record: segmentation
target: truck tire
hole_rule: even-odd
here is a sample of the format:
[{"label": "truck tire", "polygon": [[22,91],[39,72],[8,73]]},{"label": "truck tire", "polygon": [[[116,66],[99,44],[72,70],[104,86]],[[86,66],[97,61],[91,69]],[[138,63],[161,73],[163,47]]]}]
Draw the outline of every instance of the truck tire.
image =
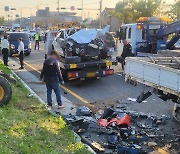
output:
[{"label": "truck tire", "polygon": [[68,79],[66,70],[62,69],[61,70],[62,77],[65,83],[66,81],[67,83]]},{"label": "truck tire", "polygon": [[4,77],[0,76],[0,107],[4,105],[7,105],[11,99],[12,95],[12,89],[10,84],[7,79],[3,78]]},{"label": "truck tire", "polygon": [[30,55],[30,52],[28,53],[23,54],[26,56],[28,56]]}]

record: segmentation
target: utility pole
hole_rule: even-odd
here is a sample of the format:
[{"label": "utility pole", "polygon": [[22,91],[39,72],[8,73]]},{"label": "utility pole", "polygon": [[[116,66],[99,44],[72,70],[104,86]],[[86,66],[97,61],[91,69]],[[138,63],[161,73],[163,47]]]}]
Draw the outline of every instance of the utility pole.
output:
[{"label": "utility pole", "polygon": [[59,28],[60,16],[60,0],[58,0],[57,5],[58,3],[58,9],[57,7],[58,11],[58,30]]},{"label": "utility pole", "polygon": [[100,9],[98,10],[100,10],[99,14],[100,12],[99,17],[99,27],[101,30],[102,26],[102,20],[101,22],[102,18],[101,20],[102,7],[102,0],[100,0]]},{"label": "utility pole", "polygon": [[83,16],[84,4],[84,0],[82,0],[82,6],[81,15],[83,21]]},{"label": "utility pole", "polygon": [[58,0],[57,5],[58,3],[58,8],[57,6],[58,12],[58,16],[59,18],[60,6],[60,1]]}]

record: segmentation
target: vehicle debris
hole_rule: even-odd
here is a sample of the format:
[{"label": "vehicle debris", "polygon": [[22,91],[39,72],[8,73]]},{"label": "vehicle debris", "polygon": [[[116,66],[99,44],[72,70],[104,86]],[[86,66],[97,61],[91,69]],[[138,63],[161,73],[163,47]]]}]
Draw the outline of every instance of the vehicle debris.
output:
[{"label": "vehicle debris", "polygon": [[70,126],[75,132],[79,134],[83,142],[87,144],[98,153],[133,153],[131,154],[138,153],[136,154],[152,152],[157,146],[160,147],[166,144],[168,140],[174,146],[177,151],[180,150],[176,147],[180,142],[178,138],[178,132],[174,132],[170,134],[166,134],[162,126],[169,122],[170,118],[164,115],[160,116],[153,114],[148,113],[148,114],[142,112],[130,111],[126,109],[121,110],[120,108],[110,107],[105,107],[104,112],[100,111],[98,114],[93,113],[89,114],[89,108],[83,106],[76,109],[85,112],[85,116],[83,116],[77,112],[75,116],[71,115],[64,116]]}]

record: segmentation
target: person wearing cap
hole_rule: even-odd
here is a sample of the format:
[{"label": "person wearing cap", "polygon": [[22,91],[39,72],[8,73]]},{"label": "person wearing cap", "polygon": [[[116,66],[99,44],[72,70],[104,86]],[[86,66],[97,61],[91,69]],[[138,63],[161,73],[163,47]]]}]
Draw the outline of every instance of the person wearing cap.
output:
[{"label": "person wearing cap", "polygon": [[8,66],[8,62],[9,48],[9,43],[7,39],[7,36],[4,36],[4,39],[2,41],[2,52],[4,65]]},{"label": "person wearing cap", "polygon": [[64,108],[64,104],[63,106],[62,103],[60,91],[60,87],[59,83],[60,81],[63,85],[64,83],[60,70],[59,64],[57,60],[58,58],[58,53],[56,51],[52,51],[50,54],[50,58],[46,59],[44,62],[40,77],[40,80],[44,79],[44,81],[46,84],[47,92],[47,96],[48,110],[51,110],[52,108],[52,90],[54,91],[56,95],[56,99],[58,104],[58,109],[60,109]]},{"label": "person wearing cap", "polygon": [[18,50],[19,58],[21,67],[18,69],[24,69],[24,44],[21,37],[20,39],[19,37],[18,42],[19,40]]}]

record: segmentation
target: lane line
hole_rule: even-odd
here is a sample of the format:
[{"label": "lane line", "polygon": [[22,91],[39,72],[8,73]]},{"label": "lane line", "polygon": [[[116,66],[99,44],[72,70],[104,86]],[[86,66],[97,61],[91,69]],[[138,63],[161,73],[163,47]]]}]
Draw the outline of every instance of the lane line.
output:
[{"label": "lane line", "polygon": [[[79,100],[90,107],[94,108],[94,105],[93,105],[85,99],[80,96],[74,92],[67,88],[63,85],[60,84],[60,87],[69,93],[77,99]],[[35,71],[39,73],[42,73],[34,67],[29,64],[26,62],[23,63]]]}]

